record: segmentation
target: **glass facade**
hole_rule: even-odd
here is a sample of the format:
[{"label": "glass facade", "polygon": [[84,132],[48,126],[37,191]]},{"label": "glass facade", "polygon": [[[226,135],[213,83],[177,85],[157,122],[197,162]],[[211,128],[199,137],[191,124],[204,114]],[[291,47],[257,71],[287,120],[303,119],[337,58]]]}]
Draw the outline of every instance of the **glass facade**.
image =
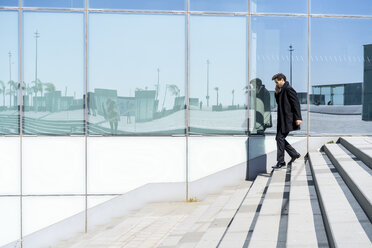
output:
[{"label": "glass facade", "polygon": [[[315,142],[317,138],[341,135],[372,135],[372,33],[368,32],[372,24],[372,8],[368,0],[345,1],[299,0],[235,0],[231,1],[183,0],[158,0],[122,1],[84,0],[62,1],[32,0],[16,1],[0,0],[0,149],[6,153],[0,159],[0,208],[6,204],[12,209],[4,218],[10,225],[0,224],[0,233],[7,232],[6,238],[0,235],[0,247],[11,242],[16,246],[20,239],[46,227],[76,215],[76,232],[87,231],[89,220],[88,209],[127,192],[151,183],[172,182],[188,185],[189,181],[194,181],[274,150],[277,121],[277,105],[275,100],[273,75],[282,71],[297,93],[301,107],[302,122],[301,129],[290,134],[289,141]],[[65,212],[63,203],[72,205]]]}]

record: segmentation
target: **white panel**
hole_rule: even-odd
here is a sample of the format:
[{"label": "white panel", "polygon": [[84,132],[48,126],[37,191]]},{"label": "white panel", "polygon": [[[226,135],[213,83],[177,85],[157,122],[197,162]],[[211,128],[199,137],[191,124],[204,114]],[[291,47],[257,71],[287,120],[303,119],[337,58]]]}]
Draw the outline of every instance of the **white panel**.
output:
[{"label": "white panel", "polygon": [[0,194],[15,194],[20,195],[20,137],[0,137],[0,149],[1,153],[0,160]]},{"label": "white panel", "polygon": [[[55,196],[51,197],[46,196],[42,197],[23,197],[23,235],[26,236],[30,234],[43,229],[68,218],[85,210],[85,197],[71,197]],[[68,232],[68,226],[61,225],[65,230],[58,229],[54,229],[60,232],[55,234],[58,235],[62,232]],[[84,231],[84,226],[85,224],[82,218],[81,223],[78,223],[80,231]],[[73,228],[76,229],[76,223]],[[49,233],[49,235],[53,235],[53,233]]]},{"label": "white panel", "polygon": [[185,137],[88,137],[88,193],[124,193],[149,183],[160,182],[185,182]]},{"label": "white panel", "polygon": [[88,209],[89,209],[96,206],[101,204],[114,198],[118,196],[88,196]]},{"label": "white panel", "polygon": [[246,145],[247,137],[189,137],[189,176],[190,182],[207,176],[217,172],[239,164],[245,162],[247,159]]},{"label": "white panel", "polygon": [[[20,197],[0,197],[0,247],[1,247],[9,243],[20,239]],[[18,243],[18,246],[13,245],[13,247],[20,247],[20,243]]]},{"label": "white panel", "polygon": [[79,193],[85,193],[85,142],[84,137],[23,137],[23,194],[56,194]]}]

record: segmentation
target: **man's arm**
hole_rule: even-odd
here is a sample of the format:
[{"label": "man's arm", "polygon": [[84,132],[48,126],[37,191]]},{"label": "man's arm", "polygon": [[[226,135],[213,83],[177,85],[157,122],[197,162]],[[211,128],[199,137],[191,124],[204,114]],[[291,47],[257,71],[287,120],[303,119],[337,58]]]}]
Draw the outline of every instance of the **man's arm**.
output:
[{"label": "man's arm", "polygon": [[288,91],[288,98],[292,108],[294,116],[295,121],[300,120],[302,120],[300,104],[298,99],[296,91],[292,88],[289,88]]}]

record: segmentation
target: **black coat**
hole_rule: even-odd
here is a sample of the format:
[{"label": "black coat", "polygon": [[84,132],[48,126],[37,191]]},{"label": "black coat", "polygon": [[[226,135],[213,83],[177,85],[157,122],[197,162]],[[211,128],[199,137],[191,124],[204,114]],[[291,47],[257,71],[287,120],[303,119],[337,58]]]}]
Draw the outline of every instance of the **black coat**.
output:
[{"label": "black coat", "polygon": [[296,91],[290,86],[288,82],[285,82],[281,89],[279,93],[275,93],[276,101],[278,105],[277,114],[277,126],[278,132],[281,128],[282,133],[289,133],[290,131],[299,130],[301,127],[296,125],[296,120],[302,120],[301,113],[300,104],[297,95]]}]

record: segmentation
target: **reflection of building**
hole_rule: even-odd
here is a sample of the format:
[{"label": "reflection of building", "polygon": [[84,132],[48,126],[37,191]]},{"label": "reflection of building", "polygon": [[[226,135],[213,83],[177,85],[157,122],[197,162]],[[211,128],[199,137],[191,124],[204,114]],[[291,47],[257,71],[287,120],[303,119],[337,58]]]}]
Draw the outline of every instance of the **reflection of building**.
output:
[{"label": "reflection of building", "polygon": [[120,112],[120,115],[125,116],[135,116],[136,110],[136,102],[134,97],[118,97],[118,104]]},{"label": "reflection of building", "polygon": [[154,90],[137,90],[136,92],[135,90],[136,110],[136,122],[140,122],[149,121],[153,119],[154,117],[154,108],[156,91]]},{"label": "reflection of building", "polygon": [[311,104],[320,105],[330,104],[331,105],[362,105],[362,83],[349,83],[347,84],[342,84],[320,85],[316,85],[312,86],[312,93],[310,97]]},{"label": "reflection of building", "polygon": [[368,44],[370,45],[364,45],[364,79],[363,86],[364,90],[363,95],[363,105],[362,116],[362,120],[371,121],[372,121],[372,44]]},{"label": "reflection of building", "polygon": [[173,110],[175,111],[180,110],[184,108],[185,100],[185,96],[177,96],[179,97],[175,97],[174,105]]}]

